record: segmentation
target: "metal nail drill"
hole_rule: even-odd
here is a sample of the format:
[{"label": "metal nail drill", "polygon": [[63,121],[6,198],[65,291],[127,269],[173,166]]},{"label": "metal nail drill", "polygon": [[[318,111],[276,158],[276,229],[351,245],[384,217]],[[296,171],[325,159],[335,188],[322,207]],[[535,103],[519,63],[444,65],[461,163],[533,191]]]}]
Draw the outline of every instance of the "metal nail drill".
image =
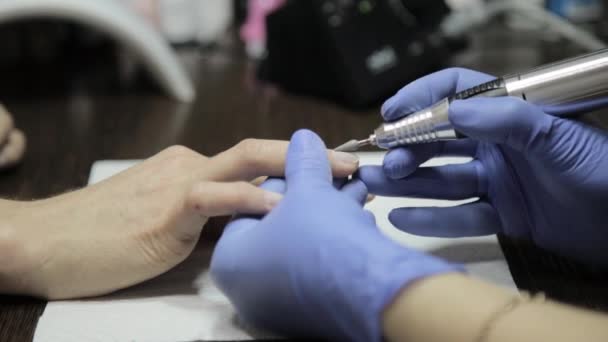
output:
[{"label": "metal nail drill", "polygon": [[547,112],[553,114],[585,110],[602,106],[608,106],[608,97],[602,97],[608,94],[608,48],[592,53],[539,67],[528,72],[502,77],[466,90],[444,99],[425,109],[414,113],[397,121],[380,125],[367,140],[352,140],[335,149],[339,151],[353,152],[366,145],[373,145],[386,149],[398,146],[457,139],[463,136],[454,129],[448,119],[449,105],[454,100],[481,97],[517,96],[542,107]]}]

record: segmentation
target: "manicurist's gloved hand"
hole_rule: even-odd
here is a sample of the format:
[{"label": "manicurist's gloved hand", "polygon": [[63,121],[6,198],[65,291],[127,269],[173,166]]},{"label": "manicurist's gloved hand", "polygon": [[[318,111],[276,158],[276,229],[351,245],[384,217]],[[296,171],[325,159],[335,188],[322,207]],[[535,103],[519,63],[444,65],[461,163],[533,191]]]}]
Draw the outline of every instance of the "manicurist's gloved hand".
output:
[{"label": "manicurist's gloved hand", "polygon": [[[383,167],[364,167],[359,174],[372,193],[391,196],[410,196],[449,199],[481,198],[478,202],[450,208],[403,208],[392,210],[389,220],[402,230],[421,235],[450,237],[483,235],[501,232],[511,236],[533,240],[539,246],[593,265],[608,266],[608,156],[608,136],[606,132],[576,121],[550,116],[537,107],[513,96],[497,98],[477,98],[455,101],[450,105],[449,118],[454,128],[471,139],[399,148],[392,150],[386,155]],[[385,119],[391,121],[427,107],[440,99],[475,85],[491,80],[492,76],[464,69],[448,69],[428,76],[409,84],[384,104],[382,112]],[[462,155],[474,157],[472,162],[462,165],[450,165],[431,168],[417,168],[420,164],[433,156]]]},{"label": "manicurist's gloved hand", "polygon": [[282,201],[265,217],[240,217],[228,225],[212,256],[211,273],[217,285],[228,297],[244,320],[259,327],[292,336],[320,337],[341,340],[379,341],[381,337],[380,320],[382,311],[400,289],[421,278],[440,273],[453,272],[459,268],[422,253],[404,248],[389,240],[377,229],[373,216],[362,208],[367,192],[362,182],[355,180],[338,190],[332,185],[330,171],[324,145],[320,138],[310,131],[299,131],[293,137],[288,150],[286,165],[286,181],[272,178],[261,186],[267,190],[285,193]]}]

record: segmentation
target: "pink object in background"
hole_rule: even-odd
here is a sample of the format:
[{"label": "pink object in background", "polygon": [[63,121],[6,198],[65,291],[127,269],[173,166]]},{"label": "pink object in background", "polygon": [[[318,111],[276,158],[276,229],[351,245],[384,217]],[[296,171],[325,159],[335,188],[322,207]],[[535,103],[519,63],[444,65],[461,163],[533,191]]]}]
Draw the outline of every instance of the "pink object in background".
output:
[{"label": "pink object in background", "polygon": [[127,2],[133,9],[145,18],[147,22],[151,24],[154,28],[160,31],[160,17],[158,11],[158,0],[132,0]]},{"label": "pink object in background", "polygon": [[248,5],[248,16],[240,31],[241,38],[246,44],[246,49],[249,56],[253,58],[258,58],[262,57],[266,49],[266,24],[265,20],[266,16],[282,6],[285,2],[285,0],[249,0]]}]

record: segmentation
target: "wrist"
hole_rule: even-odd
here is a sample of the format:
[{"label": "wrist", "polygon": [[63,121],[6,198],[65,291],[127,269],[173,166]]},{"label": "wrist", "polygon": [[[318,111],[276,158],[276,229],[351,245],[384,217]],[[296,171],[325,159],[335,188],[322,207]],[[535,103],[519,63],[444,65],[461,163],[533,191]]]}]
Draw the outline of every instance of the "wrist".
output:
[{"label": "wrist", "polygon": [[[462,341],[476,341],[490,317],[512,300],[514,293],[505,289],[456,273],[447,273],[428,277],[419,280],[402,289],[392,302],[384,309],[382,317],[383,332],[389,341],[405,340],[410,341],[443,341],[447,340]],[[443,327],[435,330],[431,327]],[[445,322],[451,322],[448,327]]]},{"label": "wrist", "polygon": [[465,270],[459,265],[451,264],[443,260],[421,252],[398,245],[384,237],[376,243],[367,240],[365,251],[356,257],[361,261],[359,277],[347,279],[347,283],[342,290],[349,298],[346,307],[350,310],[354,310],[357,315],[355,320],[350,324],[359,326],[364,331],[358,331],[356,335],[363,336],[365,341],[379,341],[382,336],[382,324],[383,312],[394,301],[397,296],[411,285],[423,279],[441,274],[462,272]]}]

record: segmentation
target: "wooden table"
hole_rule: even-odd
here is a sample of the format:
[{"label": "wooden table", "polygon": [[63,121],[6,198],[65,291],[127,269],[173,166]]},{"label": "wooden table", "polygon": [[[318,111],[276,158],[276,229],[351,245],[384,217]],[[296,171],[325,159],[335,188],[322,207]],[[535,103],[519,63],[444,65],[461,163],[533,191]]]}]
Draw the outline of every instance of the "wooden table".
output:
[{"label": "wooden table", "polygon": [[[27,133],[29,144],[27,156],[19,168],[0,174],[0,196],[25,200],[46,197],[86,185],[92,162],[101,159],[143,159],[173,144],[182,144],[209,156],[215,154],[246,138],[288,139],[296,129],[309,128],[319,133],[329,146],[336,146],[347,138],[365,136],[379,123],[378,107],[362,112],[350,111],[322,100],[284,94],[270,87],[258,84],[253,78],[254,66],[246,58],[237,44],[227,43],[214,50],[185,52],[181,55],[197,83],[198,97],[193,104],[180,104],[167,99],[160,93],[146,86],[136,91],[114,87],[112,82],[103,92],[82,80],[75,82],[61,82],[62,88],[48,96],[42,91],[27,92],[27,81],[34,85],[38,80],[17,80],[24,91],[14,96],[0,98],[14,114],[17,124]],[[606,276],[589,273],[585,273],[568,262],[545,254],[526,244],[501,237],[501,242],[518,286],[535,291],[542,290],[553,296],[589,306],[606,308]],[[568,50],[551,51],[519,43],[513,45],[507,57],[496,45],[504,46],[505,36],[495,44],[496,38],[476,38],[471,49],[453,59],[452,63],[499,74],[540,63],[545,60],[561,58]],[[0,340],[28,341],[32,339],[39,316],[43,313],[46,303],[37,299],[0,296]],[[37,75],[42,81],[45,75]],[[46,79],[45,84],[54,84]]]}]

